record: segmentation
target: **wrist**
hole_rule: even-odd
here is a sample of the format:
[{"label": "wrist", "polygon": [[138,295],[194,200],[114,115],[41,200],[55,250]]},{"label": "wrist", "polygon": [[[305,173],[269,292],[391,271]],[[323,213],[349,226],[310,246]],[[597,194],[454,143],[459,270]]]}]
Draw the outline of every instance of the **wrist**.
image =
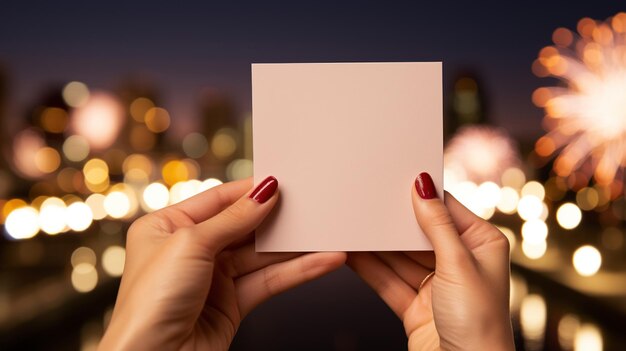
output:
[{"label": "wrist", "polygon": [[[167,328],[160,328],[157,326],[150,326],[140,323],[135,319],[126,319],[120,316],[114,320],[112,320],[105,332],[103,337],[99,345],[98,350],[106,351],[113,350],[143,350],[166,349],[177,349],[180,345],[174,345],[174,340],[168,336]],[[155,329],[159,331],[157,334],[154,333]]]}]

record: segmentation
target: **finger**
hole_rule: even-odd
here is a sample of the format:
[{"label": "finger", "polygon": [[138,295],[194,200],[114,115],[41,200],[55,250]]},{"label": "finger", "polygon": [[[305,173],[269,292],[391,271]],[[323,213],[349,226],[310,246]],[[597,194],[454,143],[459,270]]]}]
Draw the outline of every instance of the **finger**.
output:
[{"label": "finger", "polygon": [[458,201],[455,197],[446,191],[445,194],[445,204],[448,209],[451,216],[459,232],[462,233],[466,231],[473,225],[480,223],[485,222],[485,220],[475,214]]},{"label": "finger", "polygon": [[225,247],[232,243],[243,239],[258,226],[269,213],[276,203],[278,199],[278,181],[273,177],[267,177],[253,190],[249,191],[230,206],[211,218],[192,227],[181,229],[185,231],[190,231],[192,235],[197,237],[210,254],[217,254]]},{"label": "finger", "polygon": [[232,204],[244,194],[252,187],[252,177],[222,184],[200,193],[186,200],[163,209],[170,211],[180,211],[184,213],[196,223],[202,222],[212,217],[223,210],[228,206]]},{"label": "finger", "polygon": [[417,263],[401,252],[376,252],[375,255],[388,266],[405,282],[417,291],[424,278],[432,271]]},{"label": "finger", "polygon": [[251,243],[237,249],[228,251],[224,251],[220,254],[219,259],[220,263],[225,270],[228,276],[236,278],[250,273],[266,267],[273,264],[283,262],[303,255],[303,253],[280,252],[274,253],[256,252],[254,243]]},{"label": "finger", "polygon": [[250,312],[255,307],[271,297],[330,272],[343,265],[346,259],[346,254],[342,252],[319,252],[304,255],[287,261],[274,264],[239,278],[235,283],[236,292],[239,299],[239,306],[240,314],[242,318]]},{"label": "finger", "polygon": [[[468,209],[450,194],[446,192],[446,198],[445,202],[456,225],[461,234],[461,238],[469,250],[473,251],[477,248],[489,243],[497,242],[503,245],[506,238],[502,232],[489,222],[476,215]],[[502,251],[508,253],[507,249]]]},{"label": "finger", "polygon": [[432,179],[429,174],[424,172],[419,174],[415,181],[415,186],[412,187],[412,200],[415,215],[419,225],[432,244],[434,250],[439,262],[455,262],[459,259],[465,259],[469,257],[469,252],[460,238],[458,230],[443,201],[438,198]]},{"label": "finger", "polygon": [[430,270],[435,270],[436,260],[435,255],[433,251],[405,251],[404,254],[414,261]]},{"label": "finger", "polygon": [[473,254],[478,261],[483,263],[483,267],[487,270],[500,276],[507,275],[509,268],[509,261],[510,245],[508,240],[504,234],[492,224],[476,215],[464,206],[455,198],[447,192],[445,201],[452,217],[461,233],[461,238],[466,246]]},{"label": "finger", "polygon": [[355,252],[348,255],[347,265],[359,275],[383,300],[399,318],[403,319],[405,312],[417,295],[416,291],[396,274],[393,270],[386,265],[378,258],[374,254],[365,252]]}]

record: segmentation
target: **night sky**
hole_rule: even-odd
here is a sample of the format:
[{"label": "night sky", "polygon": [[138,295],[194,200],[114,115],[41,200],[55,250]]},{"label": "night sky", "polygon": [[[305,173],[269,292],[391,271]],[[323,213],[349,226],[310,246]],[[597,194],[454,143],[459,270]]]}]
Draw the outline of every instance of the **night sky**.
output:
[{"label": "night sky", "polygon": [[530,95],[535,88],[552,82],[532,75],[530,67],[541,47],[550,44],[551,32],[561,26],[574,29],[578,20],[585,16],[602,20],[626,9],[624,2],[610,1],[509,2],[481,3],[475,1],[459,2],[400,2],[328,1],[279,3],[267,1],[248,2],[232,1],[221,3],[206,1],[191,4],[180,2],[149,2],[130,4],[112,1],[92,2],[81,1],[49,2],[14,1],[0,5],[0,64],[10,77],[10,121],[19,119],[25,106],[33,103],[46,87],[74,80],[84,81],[92,88],[113,89],[130,76],[146,77],[157,86],[175,120],[188,121],[196,115],[198,94],[204,87],[215,87],[234,98],[242,112],[250,111],[250,62],[444,61],[444,78],[446,85],[459,70],[469,69],[480,74],[490,103],[490,119],[519,137],[534,138],[539,134],[542,112],[530,103]]}]

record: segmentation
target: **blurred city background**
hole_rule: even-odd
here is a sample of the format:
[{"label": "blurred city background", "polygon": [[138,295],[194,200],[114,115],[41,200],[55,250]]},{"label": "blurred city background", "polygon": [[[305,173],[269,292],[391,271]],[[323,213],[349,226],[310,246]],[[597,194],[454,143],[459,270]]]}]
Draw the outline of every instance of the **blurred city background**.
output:
[{"label": "blurred city background", "polygon": [[[122,2],[5,3],[0,7],[0,349],[94,350],[110,318],[124,262],[125,231],[134,219],[221,183],[252,175],[250,63],[261,62],[444,61],[445,187],[474,212],[496,224],[510,240],[512,250],[511,309],[518,350],[624,350],[623,322],[626,317],[626,270],[624,174],[626,163],[626,12],[626,6],[613,2],[546,2],[438,4],[345,2],[287,4],[271,2],[175,4],[152,2],[130,4]],[[390,350],[407,348],[401,324],[372,291],[345,267],[336,272],[289,292],[261,306],[244,321],[231,349],[314,350]]]}]

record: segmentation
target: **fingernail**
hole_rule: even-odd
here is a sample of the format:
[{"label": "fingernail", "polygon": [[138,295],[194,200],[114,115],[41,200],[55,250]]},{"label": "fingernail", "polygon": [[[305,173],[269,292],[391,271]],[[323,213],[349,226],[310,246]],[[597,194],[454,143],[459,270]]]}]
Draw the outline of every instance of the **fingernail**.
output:
[{"label": "fingernail", "polygon": [[416,177],[415,181],[415,185],[417,192],[422,199],[432,199],[437,197],[437,192],[432,179],[430,175],[426,172],[422,172]]},{"label": "fingernail", "polygon": [[272,197],[276,190],[278,185],[278,182],[276,178],[272,176],[269,176],[263,180],[255,189],[250,195],[249,197],[254,200],[260,203],[265,203],[268,199]]}]

